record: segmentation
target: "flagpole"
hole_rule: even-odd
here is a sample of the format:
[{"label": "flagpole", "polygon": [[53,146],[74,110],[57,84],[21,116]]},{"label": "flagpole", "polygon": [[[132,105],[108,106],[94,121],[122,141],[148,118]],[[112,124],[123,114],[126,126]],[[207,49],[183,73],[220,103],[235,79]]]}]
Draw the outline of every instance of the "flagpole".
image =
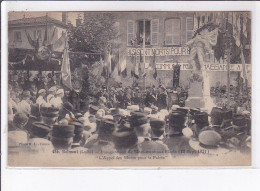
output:
[{"label": "flagpole", "polygon": [[227,107],[229,110],[230,106],[230,50],[231,52],[230,47],[231,49],[230,45],[231,41],[230,42],[230,37],[231,33],[230,35],[228,30],[227,32],[228,12],[225,16],[225,30],[227,37],[227,48],[226,46],[227,50]]},{"label": "flagpole", "polygon": [[[146,39],[145,34],[145,20],[144,18],[143,29],[143,74],[145,70],[145,43]],[[145,88],[145,77],[143,76],[144,90]]]}]

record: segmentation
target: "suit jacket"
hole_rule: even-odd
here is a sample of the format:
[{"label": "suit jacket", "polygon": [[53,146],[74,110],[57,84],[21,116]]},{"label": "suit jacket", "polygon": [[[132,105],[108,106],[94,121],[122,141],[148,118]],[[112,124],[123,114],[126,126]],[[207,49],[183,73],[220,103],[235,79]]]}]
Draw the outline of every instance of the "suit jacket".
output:
[{"label": "suit jacket", "polygon": [[164,138],[164,142],[168,147],[170,151],[172,156],[176,157],[177,156],[197,156],[198,154],[191,146],[190,148],[189,142],[189,138],[186,137],[182,134],[178,135],[170,136]]}]

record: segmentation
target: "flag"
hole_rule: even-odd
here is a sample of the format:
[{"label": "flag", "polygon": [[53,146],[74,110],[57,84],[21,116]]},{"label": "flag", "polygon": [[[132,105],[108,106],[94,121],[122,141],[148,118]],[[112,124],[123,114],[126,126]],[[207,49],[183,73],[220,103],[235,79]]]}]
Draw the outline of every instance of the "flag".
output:
[{"label": "flag", "polygon": [[246,82],[248,78],[247,77],[246,67],[245,60],[243,52],[243,50],[241,47],[241,56],[242,70],[242,77],[244,81],[245,82]]},{"label": "flag", "polygon": [[111,71],[112,73],[111,66],[111,55],[109,50],[106,50],[105,53],[105,55],[103,67],[103,71],[101,75],[105,78],[107,78],[111,77]]},{"label": "flag", "polygon": [[111,77],[112,69],[112,65],[111,61],[112,61],[111,51],[110,50],[106,52],[108,52],[107,55],[107,59],[106,60],[107,64],[106,62],[107,69],[108,75],[107,73],[108,77]]},{"label": "flag", "polygon": [[156,55],[154,51],[152,62],[152,64],[154,71],[153,76],[155,80],[157,77],[157,72],[155,58],[156,60]]},{"label": "flag", "polygon": [[132,68],[131,73],[131,77],[133,77],[135,72],[135,65],[136,61],[135,63],[136,57],[135,55],[131,55],[131,60]]},{"label": "flag", "polygon": [[127,75],[126,59],[125,58],[121,61],[120,66],[120,71],[119,69],[120,72],[120,76],[121,74],[124,79]]},{"label": "flag", "polygon": [[[119,65],[119,50],[117,49],[113,49],[111,59],[111,72],[113,73],[115,69],[118,71]],[[118,75],[118,72],[117,71],[117,75]]]},{"label": "flag", "polygon": [[140,55],[139,53],[140,57],[140,61],[138,65],[139,75],[142,75],[143,77],[144,73],[144,64],[141,49],[140,51]]},{"label": "flag", "polygon": [[173,87],[176,88],[179,86],[180,71],[180,66],[177,62],[177,64],[173,66]]},{"label": "flag", "polygon": [[45,33],[43,43],[44,46],[47,46],[49,44],[48,41],[48,32],[47,19],[47,15],[46,17],[46,22],[45,29]]},{"label": "flag", "polygon": [[68,88],[72,90],[71,77],[70,64],[69,57],[68,48],[66,44],[64,51],[62,64],[61,71],[62,77],[62,81],[63,85],[67,86]]},{"label": "flag", "polygon": [[36,50],[40,49],[39,48],[39,39],[38,37],[36,41],[34,40],[32,40],[32,39],[28,32],[26,31],[25,31],[29,44]]},{"label": "flag", "polygon": [[55,51],[63,51],[65,46],[66,38],[66,37],[65,33],[62,33],[61,37],[56,41],[52,44],[52,50]]}]

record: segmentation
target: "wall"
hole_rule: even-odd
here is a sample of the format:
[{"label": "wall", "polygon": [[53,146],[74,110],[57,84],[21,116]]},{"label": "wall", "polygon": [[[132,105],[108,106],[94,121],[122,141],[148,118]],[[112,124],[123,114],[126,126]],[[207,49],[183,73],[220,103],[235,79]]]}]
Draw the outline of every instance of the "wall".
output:
[{"label": "wall", "polygon": [[[41,31],[41,37],[39,41],[41,47],[45,34],[46,26],[42,25],[43,26],[37,26],[37,28],[34,26],[27,26],[25,27],[23,26],[15,28],[9,28],[8,33],[8,38],[9,48],[16,48],[29,49],[33,49],[33,48],[29,43],[26,34],[25,29],[31,37],[33,40],[34,38],[34,32],[36,29],[40,31]],[[48,34],[49,38],[53,33],[54,29],[54,27],[56,27],[56,31],[54,35],[54,41],[61,37],[63,31],[65,31],[65,29],[59,27],[52,24],[50,25],[48,25]],[[15,40],[14,36],[16,31],[20,31],[21,33],[21,41],[15,41]]]}]

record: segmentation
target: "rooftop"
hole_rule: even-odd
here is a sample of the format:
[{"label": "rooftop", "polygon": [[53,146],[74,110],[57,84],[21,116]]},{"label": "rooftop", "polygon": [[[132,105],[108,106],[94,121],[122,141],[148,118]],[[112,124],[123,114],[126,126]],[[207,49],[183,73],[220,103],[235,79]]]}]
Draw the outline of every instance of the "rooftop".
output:
[{"label": "rooftop", "polygon": [[26,18],[16,20],[12,20],[8,22],[8,27],[20,27],[26,25],[46,25],[46,23],[49,24],[55,24],[65,28],[69,27],[68,26],[68,25],[59,20],[52,18],[48,16],[41,16],[43,17]]}]

